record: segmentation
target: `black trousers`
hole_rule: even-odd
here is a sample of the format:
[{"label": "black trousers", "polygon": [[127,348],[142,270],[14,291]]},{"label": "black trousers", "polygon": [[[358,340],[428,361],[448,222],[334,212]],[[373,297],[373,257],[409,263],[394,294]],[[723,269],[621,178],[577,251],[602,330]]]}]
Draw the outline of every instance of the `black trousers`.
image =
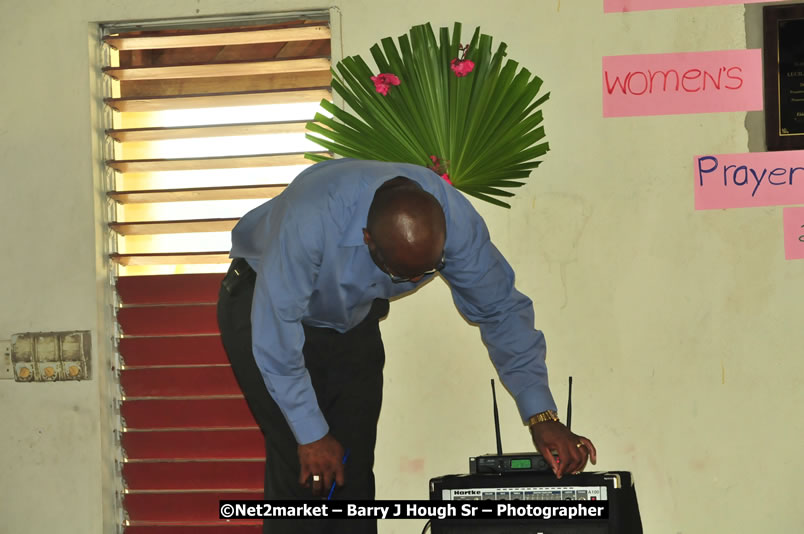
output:
[{"label": "black trousers", "polygon": [[[345,467],[346,483],[342,488],[336,488],[332,499],[373,499],[375,495],[373,468],[377,424],[382,400],[383,370],[385,356],[378,321],[388,313],[389,301],[377,299],[368,316],[356,327],[345,333],[323,328],[304,327],[305,340],[303,354],[321,410],[330,427],[330,433],[350,454]],[[235,259],[220,290],[217,313],[222,340],[237,380],[248,404],[265,437],[266,447],[265,500],[313,499],[311,489],[302,487],[298,481],[300,470],[296,441],[283,415],[267,390],[252,353],[251,307],[256,276],[244,260]],[[340,534],[373,534],[377,532],[376,520],[264,519],[263,532],[273,534]]]}]

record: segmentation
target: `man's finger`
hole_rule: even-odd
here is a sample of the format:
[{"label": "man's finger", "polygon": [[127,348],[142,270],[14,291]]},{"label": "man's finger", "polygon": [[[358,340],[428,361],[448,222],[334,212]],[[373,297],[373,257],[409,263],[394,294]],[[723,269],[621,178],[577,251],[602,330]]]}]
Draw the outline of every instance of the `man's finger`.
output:
[{"label": "man's finger", "polygon": [[336,467],[335,474],[335,481],[339,487],[345,485],[345,466],[341,463]]},{"label": "man's finger", "polygon": [[299,484],[305,487],[309,487],[311,474],[309,467],[305,464],[301,465],[299,480]]},{"label": "man's finger", "polygon": [[562,476],[570,474],[574,474],[577,470],[578,462],[576,456],[576,452],[571,450],[572,449],[567,449],[567,451],[562,457]]},{"label": "man's finger", "polygon": [[537,444],[537,448],[542,455],[547,464],[549,465],[556,476],[560,479],[560,465],[552,454],[549,448],[546,444]]},{"label": "man's finger", "polygon": [[562,477],[567,474],[571,474],[575,472],[577,465],[577,452],[572,450],[570,445],[563,443],[563,450],[559,450],[561,461],[561,475]]},{"label": "man's finger", "polygon": [[588,450],[585,444],[581,443],[581,447],[578,448],[581,453],[581,461],[577,469],[573,472],[578,473],[582,472],[585,468],[589,458],[588,454]]},{"label": "man's finger", "polygon": [[584,469],[588,459],[588,451],[585,445],[581,440],[575,443],[575,462],[572,473],[580,473]]},{"label": "man's finger", "polygon": [[323,490],[324,484],[323,476],[319,474],[312,474],[312,494],[315,496],[321,496]]},{"label": "man's finger", "polygon": [[325,472],[326,474],[322,476],[323,482],[322,488],[330,488],[334,479],[335,479],[335,474],[333,470],[328,467]]},{"label": "man's finger", "polygon": [[574,474],[583,471],[588,459],[588,452],[584,443],[578,440],[573,443],[570,447],[572,449],[573,457],[573,464],[569,472]]},{"label": "man's finger", "polygon": [[596,463],[596,449],[593,444],[588,438],[584,437],[580,437],[581,442],[583,443],[588,451],[590,456],[591,462],[594,466]]}]

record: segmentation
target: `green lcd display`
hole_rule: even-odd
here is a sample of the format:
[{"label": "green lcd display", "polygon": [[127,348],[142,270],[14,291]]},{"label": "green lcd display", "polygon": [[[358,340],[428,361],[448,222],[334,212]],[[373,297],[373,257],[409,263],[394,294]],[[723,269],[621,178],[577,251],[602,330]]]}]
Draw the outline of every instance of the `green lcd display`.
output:
[{"label": "green lcd display", "polygon": [[527,469],[531,468],[531,459],[512,459],[510,466],[513,469]]}]

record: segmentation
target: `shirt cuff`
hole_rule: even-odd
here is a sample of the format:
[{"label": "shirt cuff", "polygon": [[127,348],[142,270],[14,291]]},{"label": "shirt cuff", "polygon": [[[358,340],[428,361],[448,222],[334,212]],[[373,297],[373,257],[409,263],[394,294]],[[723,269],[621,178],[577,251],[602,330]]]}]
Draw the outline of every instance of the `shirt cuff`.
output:
[{"label": "shirt cuff", "polygon": [[320,410],[315,413],[310,415],[296,420],[289,424],[298,444],[303,445],[311,443],[324,437],[329,432],[329,426]]},{"label": "shirt cuff", "polygon": [[516,397],[515,401],[519,410],[523,423],[526,423],[532,415],[549,410],[557,411],[557,409],[551,393],[547,386],[534,386],[529,388]]}]

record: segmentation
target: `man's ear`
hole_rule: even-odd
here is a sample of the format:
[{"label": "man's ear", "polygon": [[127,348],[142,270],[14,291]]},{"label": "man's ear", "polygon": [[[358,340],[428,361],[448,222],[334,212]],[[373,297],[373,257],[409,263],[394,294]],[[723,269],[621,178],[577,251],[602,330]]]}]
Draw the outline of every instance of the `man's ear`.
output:
[{"label": "man's ear", "polygon": [[367,246],[372,244],[372,240],[370,235],[367,229],[363,227],[362,232],[363,230],[363,238],[364,242]]}]

